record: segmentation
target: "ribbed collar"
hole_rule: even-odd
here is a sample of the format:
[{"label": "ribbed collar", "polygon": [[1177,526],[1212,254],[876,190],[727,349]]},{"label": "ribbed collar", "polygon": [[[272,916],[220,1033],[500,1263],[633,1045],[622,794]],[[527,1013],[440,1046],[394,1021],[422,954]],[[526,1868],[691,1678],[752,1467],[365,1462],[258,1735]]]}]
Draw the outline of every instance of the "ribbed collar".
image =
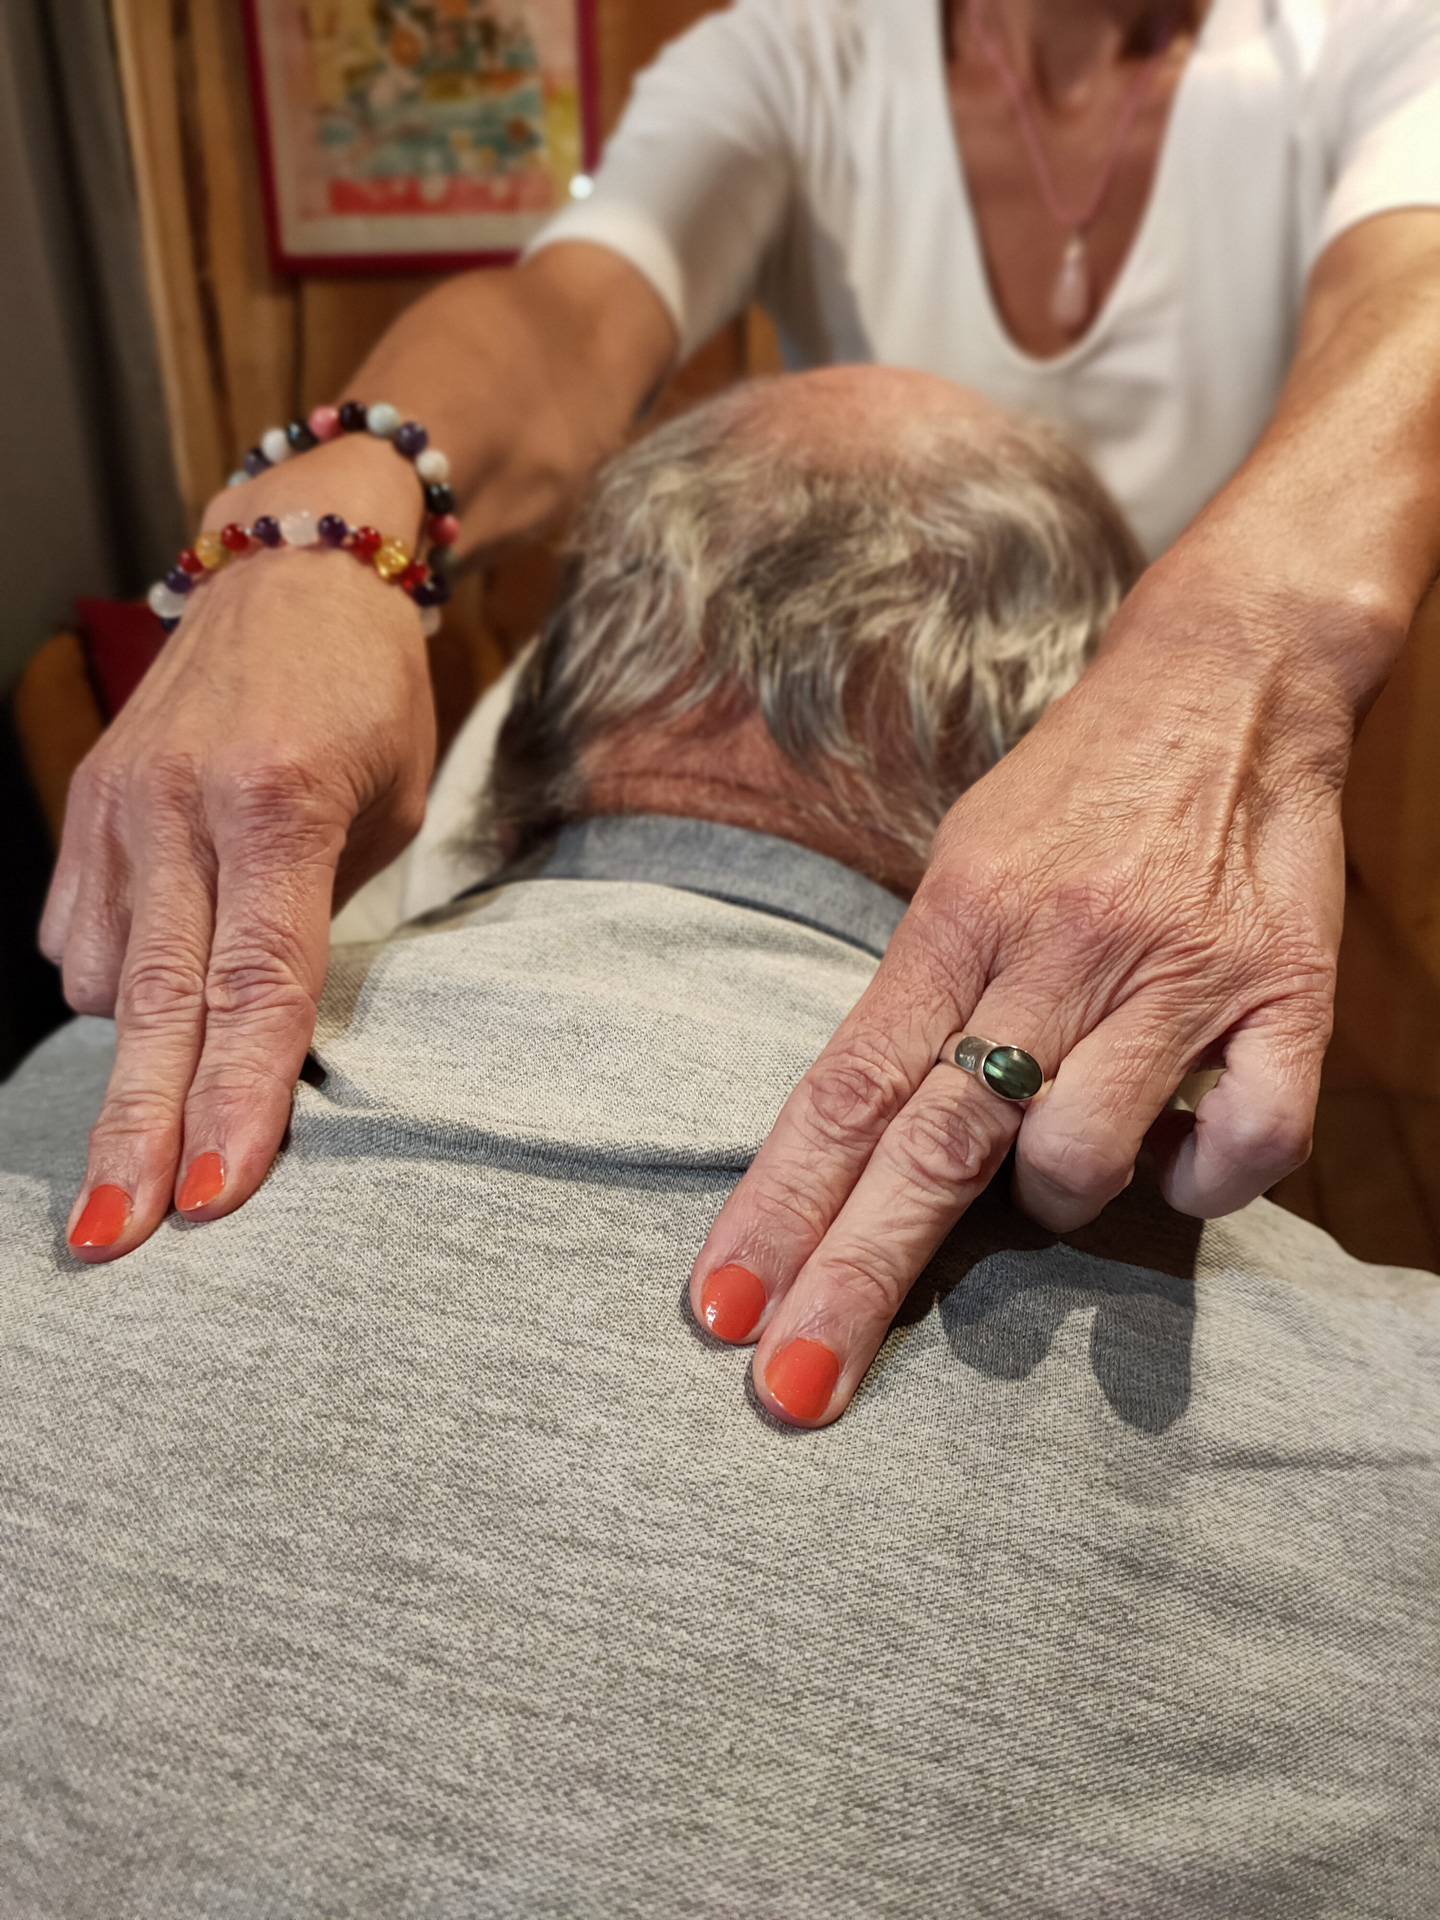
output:
[{"label": "ribbed collar", "polygon": [[882,955],[907,906],[902,899],[850,868],[789,840],[705,820],[665,815],[600,816],[563,827],[549,856],[497,874],[486,887],[521,878],[608,880],[650,883],[691,891],[819,929],[878,957]]}]

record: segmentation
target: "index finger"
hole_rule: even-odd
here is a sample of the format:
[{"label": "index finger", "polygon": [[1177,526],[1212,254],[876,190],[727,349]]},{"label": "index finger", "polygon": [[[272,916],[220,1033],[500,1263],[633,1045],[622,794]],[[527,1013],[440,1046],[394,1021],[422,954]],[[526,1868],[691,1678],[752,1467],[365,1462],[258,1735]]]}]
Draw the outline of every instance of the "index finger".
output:
[{"label": "index finger", "polygon": [[[717,1216],[691,1272],[691,1304],[698,1318],[722,1339],[745,1339],[767,1304],[783,1293],[825,1237],[890,1126],[932,1071],[939,1049],[980,995],[984,975],[975,955],[960,943],[946,966],[939,964],[927,940],[910,935],[903,921],[884,962],[861,998],[789,1096],[750,1168]],[[729,1289],[736,1297],[718,1309],[711,1277],[731,1271],[754,1276],[764,1289],[762,1300],[752,1284]]]},{"label": "index finger", "polygon": [[228,813],[215,833],[219,865],[214,936],[207,970],[205,1039],[185,1103],[183,1148],[175,1205],[188,1219],[207,1220],[229,1212],[250,1196],[264,1179],[288,1126],[293,1092],[313,1031],[329,958],[329,921],[336,871],[346,836],[339,820],[305,815],[280,778],[258,783],[248,805]]}]

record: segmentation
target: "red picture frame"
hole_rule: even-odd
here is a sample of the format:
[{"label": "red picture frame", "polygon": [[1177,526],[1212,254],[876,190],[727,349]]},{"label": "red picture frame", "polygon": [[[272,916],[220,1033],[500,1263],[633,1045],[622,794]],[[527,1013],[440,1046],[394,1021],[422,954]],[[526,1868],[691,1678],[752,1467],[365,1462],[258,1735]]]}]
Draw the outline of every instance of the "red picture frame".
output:
[{"label": "red picture frame", "polygon": [[277,272],[309,275],[418,274],[511,263],[550,217],[588,185],[600,148],[595,0],[243,0],[246,49],[270,255]]}]

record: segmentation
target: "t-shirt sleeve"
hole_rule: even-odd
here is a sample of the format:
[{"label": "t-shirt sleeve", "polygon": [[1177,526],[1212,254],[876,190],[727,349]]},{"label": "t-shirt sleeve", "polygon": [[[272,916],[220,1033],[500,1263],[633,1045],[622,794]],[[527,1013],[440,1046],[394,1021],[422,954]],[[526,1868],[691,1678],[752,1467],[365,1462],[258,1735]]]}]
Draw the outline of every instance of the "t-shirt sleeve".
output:
[{"label": "t-shirt sleeve", "polygon": [[670,46],[638,79],[631,101],[609,144],[589,197],[560,212],[530,244],[529,255],[560,241],[583,240],[603,245],[622,255],[651,283],[674,317],[684,357],[746,305],[764,253],[784,219],[795,175],[793,131],[801,123],[806,66],[794,15],[786,0],[741,0],[739,5],[702,21]]},{"label": "t-shirt sleeve", "polygon": [[1322,70],[1320,96],[1327,126],[1327,194],[1318,243],[1321,249],[1345,229],[1376,213],[1410,207],[1440,207],[1440,0],[1341,0]]}]

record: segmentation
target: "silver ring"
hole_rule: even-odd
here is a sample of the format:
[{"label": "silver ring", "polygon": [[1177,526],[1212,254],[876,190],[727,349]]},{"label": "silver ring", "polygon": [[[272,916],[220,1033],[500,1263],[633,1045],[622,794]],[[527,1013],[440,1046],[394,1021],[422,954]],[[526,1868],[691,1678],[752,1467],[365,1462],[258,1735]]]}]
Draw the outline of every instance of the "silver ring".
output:
[{"label": "silver ring", "polygon": [[952,1036],[941,1050],[940,1063],[955,1066],[977,1078],[994,1094],[1010,1103],[1025,1104],[1039,1092],[1044,1082],[1043,1070],[1031,1054],[1018,1047],[995,1043],[973,1035]]}]

